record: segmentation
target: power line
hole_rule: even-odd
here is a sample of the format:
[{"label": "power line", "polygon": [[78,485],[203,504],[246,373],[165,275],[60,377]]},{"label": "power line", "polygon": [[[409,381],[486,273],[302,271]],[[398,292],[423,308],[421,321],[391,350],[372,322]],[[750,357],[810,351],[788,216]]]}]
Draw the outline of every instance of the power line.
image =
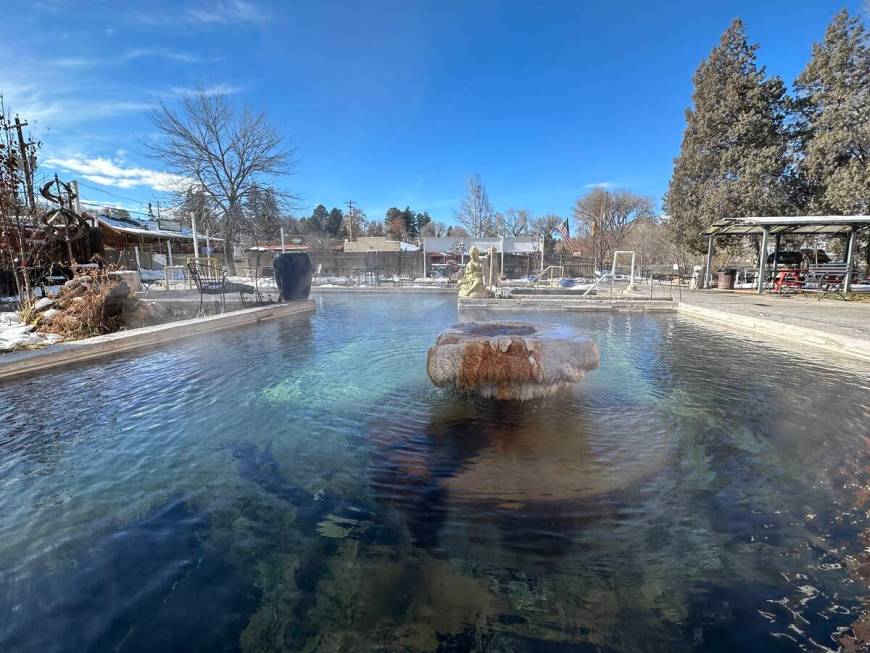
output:
[{"label": "power line", "polygon": [[[116,207],[107,206],[103,203],[97,203],[84,200],[80,200],[80,203],[87,206],[99,208],[114,208]],[[118,210],[126,211],[128,213],[140,215],[147,217],[152,217],[146,212],[122,208]]]},{"label": "power line", "polygon": [[115,198],[122,200],[141,204],[143,202],[140,200],[118,195],[115,193],[96,187],[84,182],[79,181],[80,185],[95,191],[100,192]]}]

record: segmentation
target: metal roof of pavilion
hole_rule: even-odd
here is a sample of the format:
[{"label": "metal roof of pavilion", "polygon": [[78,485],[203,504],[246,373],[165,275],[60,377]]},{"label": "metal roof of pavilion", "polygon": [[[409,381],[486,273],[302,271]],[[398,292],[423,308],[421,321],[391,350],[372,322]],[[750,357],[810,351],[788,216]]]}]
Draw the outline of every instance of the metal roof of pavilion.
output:
[{"label": "metal roof of pavilion", "polygon": [[760,235],[767,226],[771,235],[799,234],[804,235],[818,234],[831,235],[844,235],[850,233],[853,228],[858,230],[870,227],[870,216],[864,215],[854,216],[763,216],[720,219],[701,232],[702,236],[737,236]]}]

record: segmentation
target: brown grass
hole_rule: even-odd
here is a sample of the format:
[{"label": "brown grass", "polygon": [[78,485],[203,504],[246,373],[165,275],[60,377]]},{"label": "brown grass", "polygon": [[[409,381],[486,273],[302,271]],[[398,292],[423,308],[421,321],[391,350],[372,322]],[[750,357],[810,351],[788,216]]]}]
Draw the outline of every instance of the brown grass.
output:
[{"label": "brown grass", "polygon": [[106,297],[119,282],[108,278],[106,271],[87,274],[92,280],[89,289],[80,294],[71,291],[65,285],[61,292],[58,302],[61,312],[49,323],[42,324],[36,323],[40,332],[59,334],[67,340],[79,339],[118,331],[122,325],[121,316],[108,318],[104,312],[104,304]]}]

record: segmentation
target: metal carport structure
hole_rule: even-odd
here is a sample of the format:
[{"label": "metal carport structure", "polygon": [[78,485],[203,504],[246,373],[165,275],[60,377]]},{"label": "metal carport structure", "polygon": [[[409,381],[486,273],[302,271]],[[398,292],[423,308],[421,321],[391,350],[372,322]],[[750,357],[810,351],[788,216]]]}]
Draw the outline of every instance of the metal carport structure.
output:
[{"label": "metal carport structure", "polygon": [[782,235],[814,235],[837,236],[848,238],[846,252],[847,273],[844,282],[844,289],[847,293],[850,289],[855,247],[857,236],[860,231],[870,229],[870,216],[862,215],[851,216],[782,216],[770,217],[762,216],[719,219],[700,233],[708,240],[704,287],[710,287],[712,258],[716,238],[730,238],[760,235],[759,264],[757,283],[757,293],[762,294],[767,270],[768,246],[771,234],[775,238],[773,269],[775,274]]}]

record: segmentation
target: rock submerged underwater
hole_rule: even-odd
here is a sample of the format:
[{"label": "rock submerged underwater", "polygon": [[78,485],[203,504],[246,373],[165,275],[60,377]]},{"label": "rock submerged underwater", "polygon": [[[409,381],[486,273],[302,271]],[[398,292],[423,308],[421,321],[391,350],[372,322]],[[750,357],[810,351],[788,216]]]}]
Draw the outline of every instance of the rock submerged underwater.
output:
[{"label": "rock submerged underwater", "polygon": [[516,322],[466,322],[455,325],[438,336],[436,343],[428,352],[427,370],[430,380],[438,387],[451,387],[461,392],[502,400],[526,400],[544,397],[569,388],[582,380],[586,371],[599,367],[599,350],[590,337],[559,326],[545,326]]}]

